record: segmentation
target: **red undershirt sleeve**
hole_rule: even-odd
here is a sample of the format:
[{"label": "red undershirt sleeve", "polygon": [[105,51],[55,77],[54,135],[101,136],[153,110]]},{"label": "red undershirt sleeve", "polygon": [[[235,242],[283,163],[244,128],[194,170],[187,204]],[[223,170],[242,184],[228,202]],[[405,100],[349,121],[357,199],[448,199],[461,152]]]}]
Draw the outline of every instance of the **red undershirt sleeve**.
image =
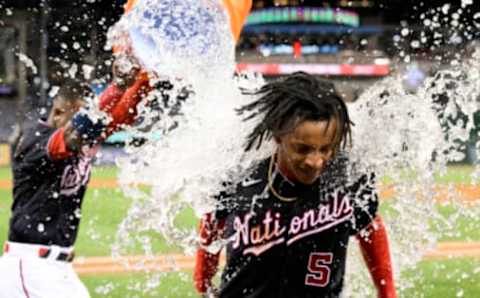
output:
[{"label": "red undershirt sleeve", "polygon": [[207,247],[220,237],[224,226],[224,221],[216,221],[213,217],[211,213],[204,215],[200,222],[200,236],[201,246],[197,249],[194,273],[194,285],[199,294],[205,294],[212,286],[212,280],[217,271],[219,263],[220,250],[216,253],[209,252],[206,248]]},{"label": "red undershirt sleeve", "polygon": [[366,226],[368,237],[363,237],[358,234],[357,237],[362,253],[378,293],[378,298],[395,298],[397,297],[395,288],[392,265],[388,238],[386,228],[380,216],[377,216],[367,228]]},{"label": "red undershirt sleeve", "polygon": [[49,155],[52,160],[60,160],[65,159],[73,155],[74,153],[68,150],[65,140],[65,128],[61,128],[57,129],[51,136],[48,142],[47,146],[47,150]]}]

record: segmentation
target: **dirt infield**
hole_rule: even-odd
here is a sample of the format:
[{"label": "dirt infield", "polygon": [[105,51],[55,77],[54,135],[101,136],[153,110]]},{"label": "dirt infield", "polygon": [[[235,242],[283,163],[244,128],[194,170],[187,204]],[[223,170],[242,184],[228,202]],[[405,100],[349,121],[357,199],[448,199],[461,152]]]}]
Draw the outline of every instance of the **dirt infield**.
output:
[{"label": "dirt infield", "polygon": [[[117,180],[112,178],[113,179],[93,179],[89,182],[88,186],[94,188],[108,188],[106,189],[114,188],[118,186]],[[12,187],[12,182],[11,180],[1,179],[0,182],[0,189],[11,189]]]},{"label": "dirt infield", "polygon": [[[168,254],[149,257],[143,256],[136,256],[122,257],[118,259],[114,259],[110,257],[98,257],[78,258],[74,263],[75,270],[81,275],[98,275],[112,273],[139,272],[150,271],[169,272],[181,270],[193,270],[194,266],[194,257],[177,254]],[[444,242],[439,244],[437,248],[424,256],[425,260],[434,260],[451,258],[468,257],[480,258],[480,242]],[[223,255],[220,263],[224,263],[225,259]]]},{"label": "dirt infield", "polygon": [[[436,186],[435,190],[435,194],[434,200],[439,201],[444,201],[446,198],[450,198],[454,194],[459,197],[461,201],[466,202],[473,202],[480,201],[480,186],[463,184],[457,184],[453,186],[445,185],[440,185]],[[92,179],[89,183],[89,187],[94,188],[99,188],[110,189],[118,187],[117,180],[113,178],[109,179],[101,178]],[[385,199],[391,198],[395,196],[395,189],[390,185],[380,185],[380,198]],[[2,179],[0,182],[0,189],[12,189],[12,184],[11,180]]]}]

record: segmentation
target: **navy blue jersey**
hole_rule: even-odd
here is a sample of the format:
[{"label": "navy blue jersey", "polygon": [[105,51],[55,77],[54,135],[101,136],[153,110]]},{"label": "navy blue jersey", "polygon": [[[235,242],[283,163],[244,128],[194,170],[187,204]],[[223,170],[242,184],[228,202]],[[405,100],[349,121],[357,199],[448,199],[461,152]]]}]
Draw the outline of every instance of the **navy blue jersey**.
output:
[{"label": "navy blue jersey", "polygon": [[[285,178],[275,169],[271,171],[271,179],[268,178],[271,159],[261,162],[256,170],[248,179],[240,183],[227,195],[222,196],[216,215],[218,220],[225,221],[224,236],[228,240],[227,249],[227,261],[220,289],[220,297],[273,297],[278,298],[339,297],[342,288],[348,242],[351,235],[355,235],[372,221],[376,214],[378,203],[373,174],[360,176],[352,182],[348,181],[346,172],[347,160],[341,156],[329,163],[322,176],[312,186],[296,185]],[[272,186],[277,194],[272,193]],[[269,180],[273,182],[269,187]]]},{"label": "navy blue jersey", "polygon": [[76,154],[66,158],[58,159],[53,158],[49,144],[54,141],[55,135],[59,131],[54,128],[50,127],[44,122],[40,121],[37,125],[24,131],[16,149],[13,160],[13,195],[12,216],[10,221],[9,240],[16,242],[64,246],[68,247],[73,245],[77,236],[79,223],[81,215],[81,204],[90,177],[91,163],[91,158],[83,154]]}]

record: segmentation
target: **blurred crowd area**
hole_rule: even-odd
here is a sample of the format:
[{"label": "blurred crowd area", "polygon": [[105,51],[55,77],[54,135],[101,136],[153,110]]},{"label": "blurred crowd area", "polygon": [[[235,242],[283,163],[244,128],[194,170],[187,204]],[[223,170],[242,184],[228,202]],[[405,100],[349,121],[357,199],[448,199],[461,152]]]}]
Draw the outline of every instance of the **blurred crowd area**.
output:
[{"label": "blurred crowd area", "polygon": [[[303,0],[253,0],[253,10],[245,26],[237,46],[236,59],[240,70],[251,70],[260,72],[267,78],[282,76],[296,70],[302,69],[333,80],[348,102],[357,100],[365,89],[386,77],[401,75],[404,79],[405,89],[409,92],[414,92],[421,87],[425,79],[440,70],[469,59],[476,49],[480,50],[480,10],[476,1],[440,1],[392,0],[386,1],[364,0],[315,1]],[[112,52],[105,46],[107,30],[122,16],[124,0],[74,0],[70,1],[54,0],[31,1],[23,0],[0,0],[0,143],[6,143],[13,138],[23,124],[47,114],[54,87],[59,85],[65,77],[73,77],[89,83],[98,94],[111,78]],[[476,160],[472,150],[467,161]]]}]

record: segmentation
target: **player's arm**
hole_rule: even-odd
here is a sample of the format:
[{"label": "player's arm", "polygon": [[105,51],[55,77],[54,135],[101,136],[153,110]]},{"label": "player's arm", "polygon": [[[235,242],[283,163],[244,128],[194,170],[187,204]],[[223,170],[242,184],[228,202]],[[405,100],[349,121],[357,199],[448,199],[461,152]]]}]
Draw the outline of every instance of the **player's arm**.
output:
[{"label": "player's arm", "polygon": [[219,221],[215,219],[213,214],[209,213],[203,216],[200,222],[200,231],[199,231],[201,246],[197,249],[194,273],[194,284],[197,291],[200,295],[207,297],[208,293],[216,292],[211,282],[217,271],[219,263],[220,250],[216,253],[209,252],[206,248],[221,237],[224,225],[224,221]]},{"label": "player's arm", "polygon": [[[367,225],[365,233],[359,233],[357,237],[363,256],[377,290],[379,298],[397,298],[394,281],[392,265],[388,238],[386,228],[380,215],[377,215],[370,225]],[[368,235],[364,238],[363,234]]]},{"label": "player's arm", "polygon": [[136,115],[136,106],[147,93],[150,89],[148,77],[146,73],[140,73],[136,72],[135,74],[127,75],[120,79],[116,76],[116,80],[108,86],[100,96],[98,110],[106,114],[107,118],[94,119],[85,111],[80,111],[75,114],[73,118],[64,130],[64,137],[66,149],[72,152],[78,152],[82,146],[97,143],[103,140],[124,125],[129,125],[133,123]]}]

